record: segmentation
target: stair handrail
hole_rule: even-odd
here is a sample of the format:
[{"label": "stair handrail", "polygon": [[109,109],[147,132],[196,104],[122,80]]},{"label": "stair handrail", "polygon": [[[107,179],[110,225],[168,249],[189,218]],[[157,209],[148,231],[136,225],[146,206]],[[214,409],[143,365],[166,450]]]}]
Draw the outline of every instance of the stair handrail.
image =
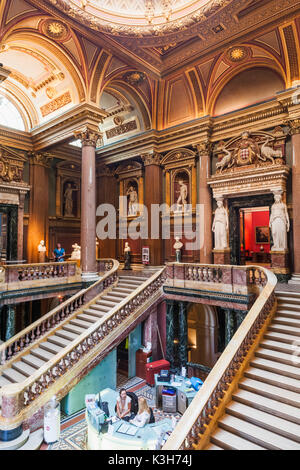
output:
[{"label": "stair handrail", "polygon": [[[31,416],[45,404],[50,399],[52,395],[57,393],[60,388],[55,382],[55,379],[64,376],[65,380],[67,372],[74,366],[78,365],[80,360],[85,358],[85,354],[92,350],[95,347],[112,331],[138,309],[142,308],[149,299],[154,297],[165,282],[166,276],[164,267],[152,276],[121,302],[110,310],[109,315],[105,316],[91,326],[33,374],[22,382],[6,385],[1,388],[2,403],[0,419],[0,424],[1,428],[23,422],[25,417]],[[5,415],[5,401],[10,405],[8,407],[10,416]],[[94,301],[102,295],[100,294],[89,303],[94,303]],[[79,310],[87,309],[86,305]],[[52,392],[51,390],[51,384],[54,384]],[[44,391],[46,396],[41,397]]]},{"label": "stair handrail", "polygon": [[4,365],[4,364],[28,347],[37,340],[38,340],[63,321],[85,303],[85,299],[92,290],[98,290],[101,286],[116,280],[119,264],[118,260],[104,259],[100,260],[114,263],[111,269],[97,281],[87,288],[81,290],[65,301],[37,320],[5,342],[0,345],[0,366]]},{"label": "stair handrail", "polygon": [[263,328],[266,328],[266,323],[271,319],[276,307],[275,289],[277,282],[276,276],[270,271],[262,267],[248,266],[244,269],[262,272],[267,281],[244,320],[225,349],[192,402],[180,420],[180,426],[176,427],[164,446],[163,450],[192,450],[201,448],[207,444],[208,435],[215,425],[216,416],[223,411],[226,405],[231,399],[232,392],[246,366],[246,362],[252,354],[257,339],[262,333]]}]

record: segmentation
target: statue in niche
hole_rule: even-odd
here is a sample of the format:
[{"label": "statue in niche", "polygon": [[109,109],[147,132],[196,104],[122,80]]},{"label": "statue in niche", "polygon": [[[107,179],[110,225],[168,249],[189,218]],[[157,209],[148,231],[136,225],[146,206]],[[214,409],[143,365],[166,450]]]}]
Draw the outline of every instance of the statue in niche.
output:
[{"label": "statue in niche", "polygon": [[223,204],[223,200],[219,199],[217,202],[217,209],[216,209],[213,223],[212,230],[214,232],[215,240],[215,250],[223,250],[228,248],[227,234],[229,226],[228,214]]},{"label": "statue in niche", "polygon": [[175,244],[173,246],[174,250],[175,248],[176,258],[176,262],[180,263],[181,261],[181,257],[182,253],[181,252],[183,245],[183,243],[181,242],[179,237],[175,237]]},{"label": "statue in niche", "polygon": [[131,250],[128,242],[125,242],[124,255],[124,270],[131,270]]},{"label": "statue in niche", "polygon": [[177,198],[176,204],[178,213],[179,212],[184,211],[185,207],[188,203],[188,178],[185,172],[181,172],[183,173],[178,174],[178,180],[176,177],[175,186],[175,194]]},{"label": "statue in niche", "polygon": [[128,215],[131,216],[136,216],[138,212],[138,196],[137,187],[135,182],[130,182],[126,194],[128,198]]},{"label": "statue in niche", "polygon": [[73,210],[74,203],[73,198],[73,192],[75,192],[79,190],[76,188],[77,187],[73,188],[71,183],[67,183],[67,186],[64,193],[64,205],[65,209],[64,214],[66,217],[74,217]]},{"label": "statue in niche", "polygon": [[288,249],[287,238],[287,234],[290,228],[290,223],[286,204],[282,200],[281,194],[274,194],[275,203],[272,205],[271,212],[270,221],[269,225],[271,229],[273,238],[273,245],[272,250],[284,251]]}]

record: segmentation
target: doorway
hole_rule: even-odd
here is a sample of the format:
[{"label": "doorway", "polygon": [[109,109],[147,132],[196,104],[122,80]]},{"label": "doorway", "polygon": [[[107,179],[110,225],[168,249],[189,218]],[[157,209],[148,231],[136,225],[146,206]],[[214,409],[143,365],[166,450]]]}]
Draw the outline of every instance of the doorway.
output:
[{"label": "doorway", "polygon": [[274,202],[274,195],[268,194],[228,199],[229,217],[229,239],[231,254],[231,265],[260,264],[266,266],[270,266],[270,249],[272,245],[272,236],[269,227],[269,222],[271,207]]}]

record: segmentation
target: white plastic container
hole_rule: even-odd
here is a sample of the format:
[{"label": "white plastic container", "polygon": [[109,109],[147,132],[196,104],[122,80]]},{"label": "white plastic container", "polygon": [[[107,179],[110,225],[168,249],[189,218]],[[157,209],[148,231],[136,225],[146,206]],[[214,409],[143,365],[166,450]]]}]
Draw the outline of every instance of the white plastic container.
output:
[{"label": "white plastic container", "polygon": [[60,403],[57,401],[55,396],[44,406],[44,440],[47,444],[51,444],[59,440],[60,436]]}]

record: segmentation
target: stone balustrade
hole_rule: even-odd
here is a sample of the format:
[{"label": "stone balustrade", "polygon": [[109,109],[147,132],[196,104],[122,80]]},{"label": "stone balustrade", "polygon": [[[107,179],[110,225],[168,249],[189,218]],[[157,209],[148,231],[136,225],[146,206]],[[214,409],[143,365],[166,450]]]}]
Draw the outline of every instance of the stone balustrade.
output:
[{"label": "stone balustrade", "polygon": [[9,283],[40,280],[49,279],[61,278],[63,277],[67,278],[76,275],[76,262],[68,261],[69,262],[49,263],[26,264],[22,265],[18,264],[12,265],[5,265],[1,267],[5,270],[4,282]]},{"label": "stone balustrade", "polygon": [[[112,260],[112,268],[107,275],[88,288],[80,291],[35,322],[30,325],[25,329],[0,346],[0,364],[3,365],[20,353],[23,353],[25,349],[33,343],[41,339],[51,330],[68,318],[82,306],[89,301],[91,296],[96,296],[117,280],[117,271],[120,264],[116,261]],[[54,263],[57,264],[64,264],[62,263]]]},{"label": "stone balustrade", "polygon": [[[105,341],[108,336],[114,333],[118,326],[122,325],[122,330],[129,327],[133,320],[143,313],[145,308],[162,295],[162,287],[166,279],[165,268],[163,268],[142,285],[138,290],[112,309],[109,314],[95,323],[53,358],[22,383],[18,384],[7,385],[1,389],[2,399],[2,404],[0,420],[0,429],[6,429],[9,421],[9,426],[21,422],[43,406],[51,396],[66,387],[66,383],[71,383],[72,378],[78,374],[84,365],[92,361],[94,357],[98,355],[100,349],[109,347],[110,342]],[[95,298],[95,288],[97,284],[102,291],[107,289],[117,278],[118,262],[114,262],[113,273],[109,272],[105,277],[86,290],[93,289],[93,295]],[[3,349],[7,350],[7,343],[1,346],[3,355]],[[78,293],[79,297],[85,293]],[[12,344],[16,338],[12,338]],[[76,315],[80,313],[80,308]]]},{"label": "stone balustrade", "polygon": [[[261,340],[267,326],[276,310],[276,298],[274,293],[277,282],[275,275],[267,269],[249,266],[238,269],[244,270],[245,278],[250,287],[257,289],[257,299],[241,325],[215,365],[198,393],[180,421],[180,430],[176,428],[164,446],[163,450],[199,450],[204,448],[208,441],[210,433],[217,421],[224,411],[233,391],[237,384],[242,372],[252,357],[255,349]],[[234,277],[234,267],[231,273]]]}]

